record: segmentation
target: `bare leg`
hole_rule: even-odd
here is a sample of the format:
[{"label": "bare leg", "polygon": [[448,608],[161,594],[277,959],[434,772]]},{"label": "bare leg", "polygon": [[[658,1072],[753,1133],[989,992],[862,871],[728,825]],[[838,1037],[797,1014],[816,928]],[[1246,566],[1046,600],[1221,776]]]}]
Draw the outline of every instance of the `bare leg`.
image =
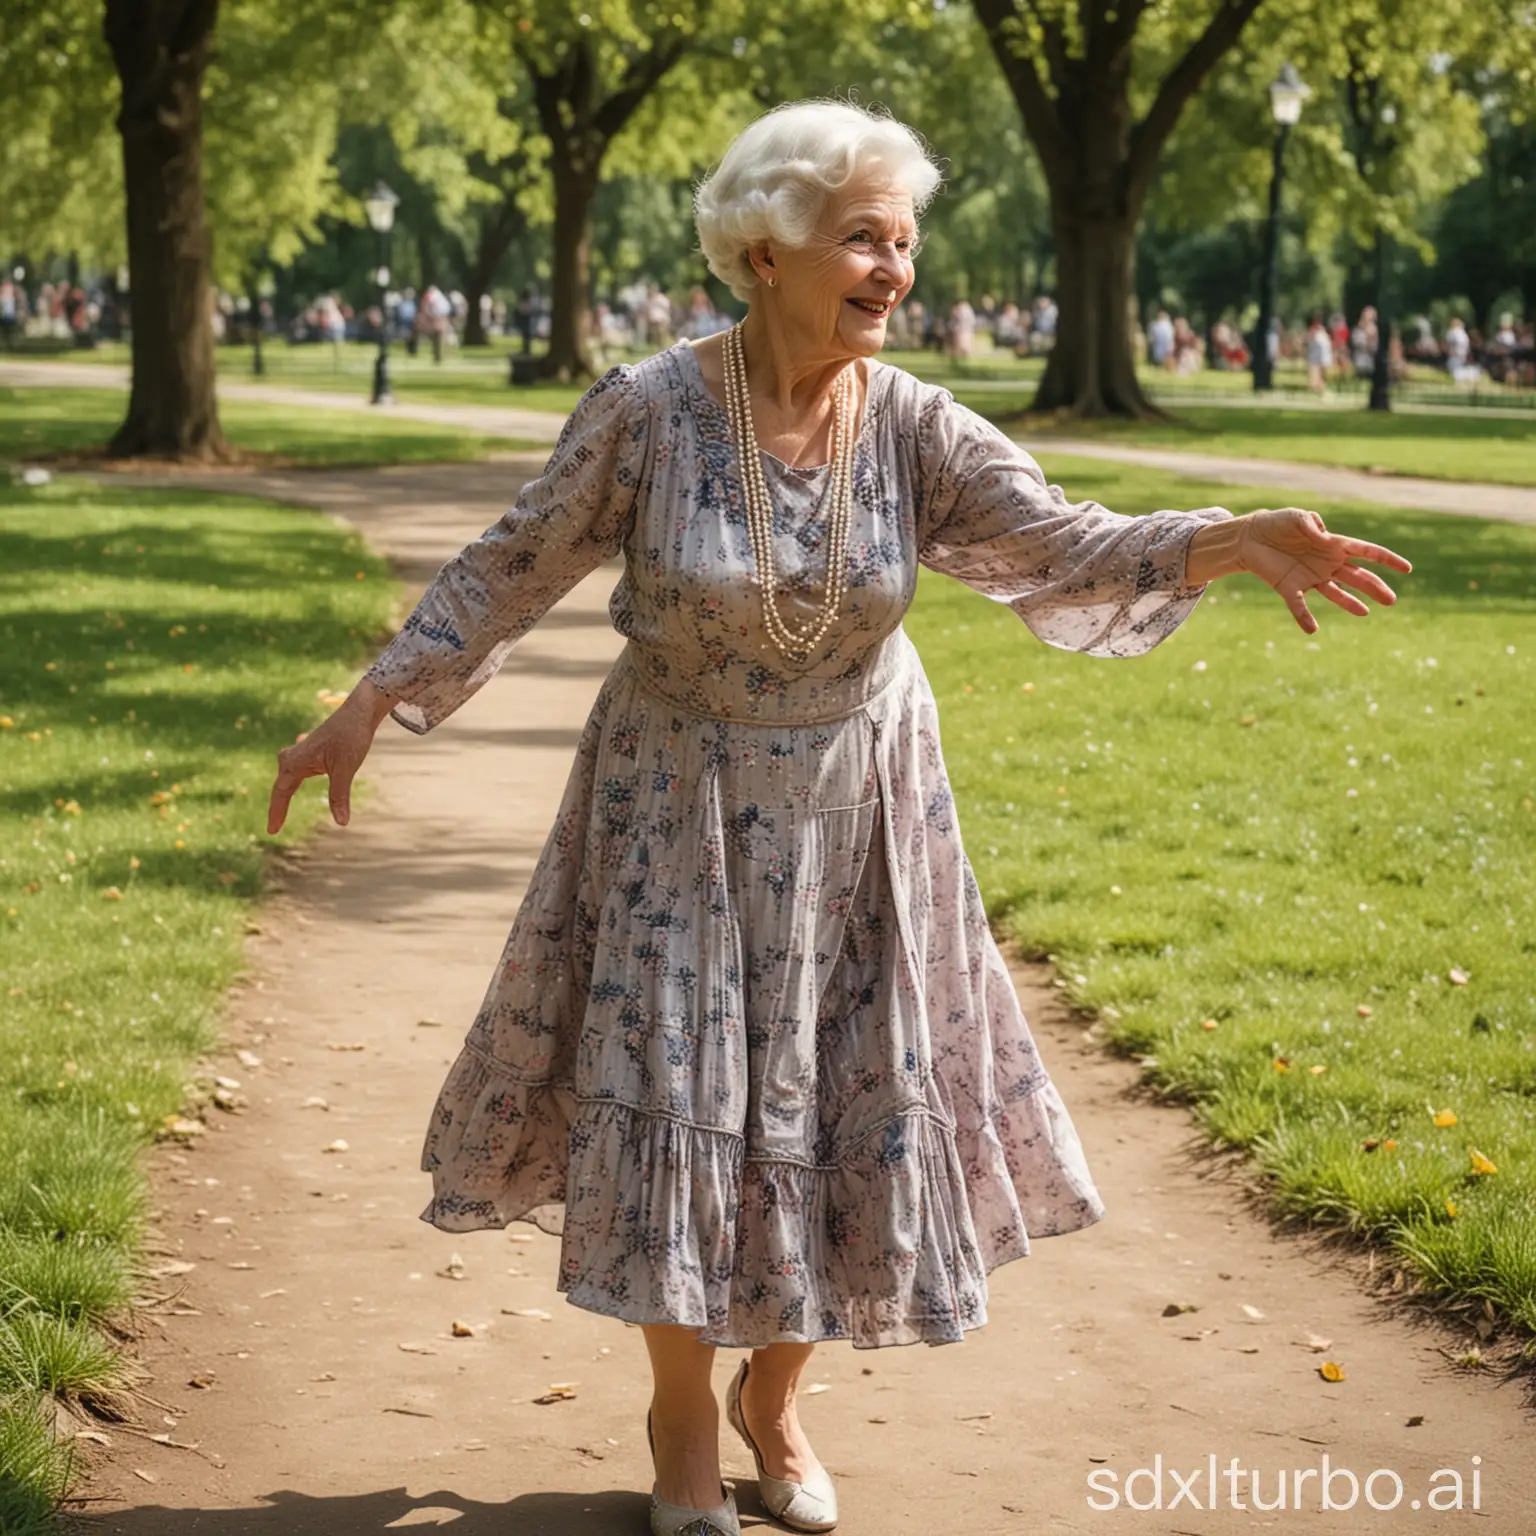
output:
[{"label": "bare leg", "polygon": [[765,1472],[770,1476],[801,1482],[812,1476],[819,1462],[798,1420],[796,1394],[801,1374],[813,1355],[814,1344],[780,1343],[753,1351],[741,1399],[742,1417],[763,1458]]},{"label": "bare leg", "polygon": [[710,1382],[716,1346],[699,1342],[697,1329],[676,1324],[642,1325],[653,1371],[652,1425],[655,1442],[655,1479],[660,1498],[693,1509],[713,1509],[722,1502],[718,1436],[721,1413]]}]

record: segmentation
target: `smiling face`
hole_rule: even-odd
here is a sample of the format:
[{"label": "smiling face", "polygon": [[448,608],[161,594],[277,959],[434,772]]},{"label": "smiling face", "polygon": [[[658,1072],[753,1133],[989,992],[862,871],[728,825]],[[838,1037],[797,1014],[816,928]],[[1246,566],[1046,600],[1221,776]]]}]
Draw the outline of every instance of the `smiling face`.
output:
[{"label": "smiling face", "polygon": [[765,286],[755,298],[768,309],[796,353],[806,360],[840,360],[876,354],[884,344],[888,316],[911,290],[917,231],[912,195],[873,173],[830,197],[806,245],[790,248],[770,242],[752,251],[753,263]]}]

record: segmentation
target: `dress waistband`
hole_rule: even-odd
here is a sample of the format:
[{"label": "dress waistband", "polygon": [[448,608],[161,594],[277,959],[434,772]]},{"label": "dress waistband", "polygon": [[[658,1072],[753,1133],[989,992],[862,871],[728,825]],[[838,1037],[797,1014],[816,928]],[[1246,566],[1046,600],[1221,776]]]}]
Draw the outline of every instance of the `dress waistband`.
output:
[{"label": "dress waistband", "polygon": [[[856,679],[815,679],[775,677],[782,687],[762,685],[752,689],[722,683],[717,691],[700,679],[685,697],[678,697],[654,675],[668,668],[649,663],[644,648],[629,640],[615,667],[626,667],[642,690],[669,707],[698,718],[767,727],[826,724],[851,717],[869,707],[905,679],[917,653],[905,631],[899,626],[873,650],[870,667]],[[732,710],[731,704],[743,699],[748,707]],[[797,689],[796,684],[810,685],[809,689]],[[812,697],[796,697],[810,691]]]}]

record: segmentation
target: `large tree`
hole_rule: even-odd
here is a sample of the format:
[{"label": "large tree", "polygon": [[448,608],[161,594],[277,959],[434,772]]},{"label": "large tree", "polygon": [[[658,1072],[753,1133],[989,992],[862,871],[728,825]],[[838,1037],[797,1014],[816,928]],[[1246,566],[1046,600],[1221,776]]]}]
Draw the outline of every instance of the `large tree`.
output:
[{"label": "large tree", "polygon": [[104,31],[122,89],[117,125],[121,138],[127,214],[127,248],[132,290],[132,381],[128,415],[109,445],[114,454],[204,458],[224,456],[227,451],[218,419],[210,305],[210,250],[203,191],[203,89],[219,0],[106,0]]},{"label": "large tree", "polygon": [[588,341],[591,224],[593,204],[611,147],[662,80],[678,65],[710,20],[713,0],[585,0],[578,10],[564,0],[478,0],[491,33],[501,33],[530,87],[533,112],[546,143],[553,195],[551,336],[544,366],[550,376],[561,379],[589,377],[594,373]]},{"label": "large tree", "polygon": [[1085,416],[1154,413],[1135,376],[1129,333],[1135,236],[1161,154],[1185,109],[1217,62],[1235,45],[1263,0],[1216,0],[1215,6],[1182,7],[1175,17],[1135,0],[972,0],[1038,155],[1050,194],[1050,216],[1057,257],[1058,333],[1035,401],[1036,409],[1063,409]]}]

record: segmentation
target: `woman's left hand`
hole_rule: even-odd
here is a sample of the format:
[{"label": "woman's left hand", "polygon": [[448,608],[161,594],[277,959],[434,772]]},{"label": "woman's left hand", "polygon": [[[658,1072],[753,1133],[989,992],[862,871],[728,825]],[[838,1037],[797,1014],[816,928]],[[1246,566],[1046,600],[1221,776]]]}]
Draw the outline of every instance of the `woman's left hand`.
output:
[{"label": "woman's left hand", "polygon": [[1277,590],[1305,634],[1317,633],[1318,623],[1306,605],[1305,594],[1314,589],[1348,613],[1363,617],[1370,612],[1365,602],[1343,588],[1349,587],[1387,606],[1396,602],[1396,595],[1377,574],[1360,568],[1357,561],[1368,560],[1405,573],[1413,570],[1409,560],[1382,546],[1328,531],[1319,513],[1298,508],[1262,509],[1237,519],[1240,530],[1238,554],[1244,569]]}]

